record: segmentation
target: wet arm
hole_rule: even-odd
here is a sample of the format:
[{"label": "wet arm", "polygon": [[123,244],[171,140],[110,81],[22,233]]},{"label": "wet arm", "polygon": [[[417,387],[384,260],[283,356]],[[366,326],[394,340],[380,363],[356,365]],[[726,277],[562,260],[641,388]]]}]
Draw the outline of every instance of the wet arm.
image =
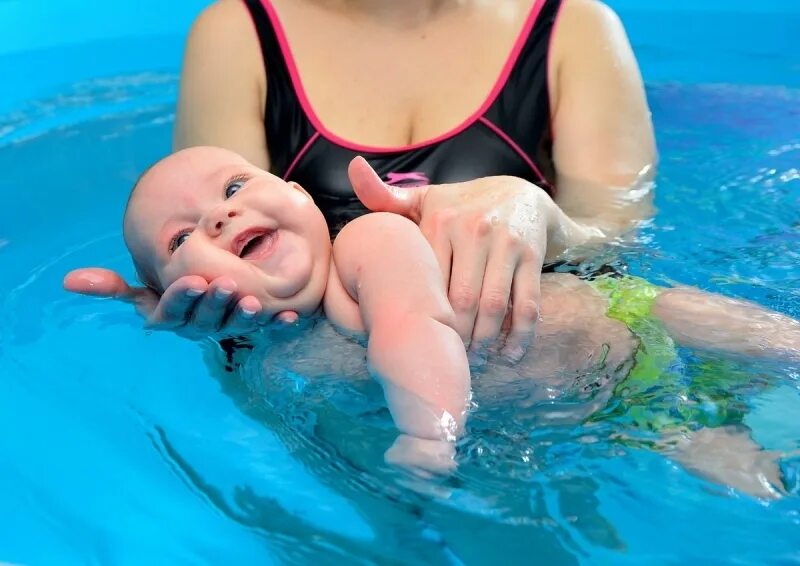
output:
[{"label": "wet arm", "polygon": [[550,75],[555,161],[558,191],[555,202],[569,219],[556,222],[548,247],[548,259],[575,245],[609,241],[634,228],[638,222],[652,215],[652,196],[650,192],[656,159],[656,150],[650,114],[639,69],[621,22],[611,9],[594,0],[572,0],[564,5],[554,34]]}]

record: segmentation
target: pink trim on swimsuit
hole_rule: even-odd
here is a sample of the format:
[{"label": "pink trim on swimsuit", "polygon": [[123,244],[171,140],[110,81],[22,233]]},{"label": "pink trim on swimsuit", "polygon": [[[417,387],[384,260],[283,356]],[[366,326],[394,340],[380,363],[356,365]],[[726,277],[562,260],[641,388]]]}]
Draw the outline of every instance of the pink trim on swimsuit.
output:
[{"label": "pink trim on swimsuit", "polygon": [[307,152],[313,144],[320,136],[320,132],[315,132],[309,139],[302,148],[297,154],[289,166],[283,176],[283,181],[287,180],[295,167],[302,158]]},{"label": "pink trim on swimsuit", "polygon": [[291,77],[292,83],[301,105],[311,123],[322,136],[337,145],[356,152],[379,153],[390,153],[408,151],[439,143],[457,135],[478,121],[494,102],[505,85],[510,74],[546,0],[535,0],[525,23],[492,89],[482,105],[471,115],[459,125],[445,133],[428,140],[404,146],[390,147],[370,146],[349,141],[328,130],[316,115],[304,89],[293,55],[277,13],[269,0],[261,0],[273,27]]},{"label": "pink trim on swimsuit", "polygon": [[478,121],[486,126],[505,142],[513,151],[519,155],[534,172],[538,177],[541,183],[548,188],[552,188],[550,184],[541,173],[533,161],[513,140],[512,138],[492,122],[483,116],[479,116]]}]

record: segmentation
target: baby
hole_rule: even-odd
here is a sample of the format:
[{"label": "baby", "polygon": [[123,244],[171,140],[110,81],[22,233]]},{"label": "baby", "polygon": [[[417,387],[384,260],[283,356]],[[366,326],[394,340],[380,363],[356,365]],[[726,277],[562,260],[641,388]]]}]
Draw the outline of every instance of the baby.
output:
[{"label": "baby", "polygon": [[124,237],[142,282],[159,293],[183,275],[198,275],[210,280],[223,275],[231,276],[242,295],[258,297],[266,313],[286,322],[315,314],[322,306],[328,319],[346,334],[368,334],[368,364],[379,379],[398,430],[418,440],[453,441],[462,429],[470,393],[469,367],[463,343],[454,328],[454,317],[433,252],[415,224],[400,216],[384,213],[368,214],[346,225],[332,245],[324,216],[304,190],[255,167],[236,154],[218,148],[198,147],[177,152],[156,164],[141,177],[129,200],[124,221]]},{"label": "baby", "polygon": [[[159,293],[183,275],[198,275],[210,281],[224,274],[234,279],[242,296],[256,296],[269,316],[289,322],[318,313],[320,308],[340,332],[368,337],[367,359],[370,372],[382,385],[390,412],[401,435],[394,452],[401,461],[451,457],[453,441],[462,432],[470,396],[470,370],[464,346],[454,328],[454,316],[434,253],[415,224],[400,216],[384,213],[369,213],[347,224],[332,244],[323,216],[304,189],[257,168],[229,150],[197,146],[170,155],[147,170],[135,187],[125,212],[124,237],[142,281]],[[653,371],[653,360],[642,360],[655,333],[689,346],[800,361],[800,323],[757,306],[685,288],[660,289],[636,278],[602,279],[592,284],[563,273],[543,277],[541,315],[534,346],[512,371],[559,386],[590,370],[610,378],[632,375],[631,367]]]}]

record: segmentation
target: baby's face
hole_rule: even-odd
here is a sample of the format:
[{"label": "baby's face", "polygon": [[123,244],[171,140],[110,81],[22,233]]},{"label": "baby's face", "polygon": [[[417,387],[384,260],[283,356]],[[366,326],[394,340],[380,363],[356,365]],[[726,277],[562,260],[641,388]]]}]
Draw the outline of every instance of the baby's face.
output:
[{"label": "baby's face", "polygon": [[286,182],[252,165],[236,154],[219,148],[197,147],[180,151],[157,163],[141,179],[129,203],[124,222],[125,241],[140,270],[163,290],[183,275],[198,275],[209,281],[221,276],[229,276],[236,282],[240,296],[252,295],[258,298],[269,315],[289,310],[304,314],[315,311],[323,297],[330,265],[330,237],[323,215],[310,198],[298,185]]}]

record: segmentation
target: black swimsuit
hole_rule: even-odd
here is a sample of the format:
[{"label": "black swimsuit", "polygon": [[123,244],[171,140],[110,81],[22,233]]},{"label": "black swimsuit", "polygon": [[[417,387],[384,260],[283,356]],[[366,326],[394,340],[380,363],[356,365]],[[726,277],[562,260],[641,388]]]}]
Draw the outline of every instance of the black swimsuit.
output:
[{"label": "black swimsuit", "polygon": [[273,173],[287,180],[296,181],[311,193],[335,234],[346,222],[366,212],[356,198],[347,177],[347,165],[357,155],[363,155],[386,183],[402,186],[455,182],[496,175],[510,175],[523,178],[540,186],[553,196],[555,189],[547,66],[551,36],[562,0],[535,0],[526,22],[491,93],[479,109],[456,128],[434,139],[404,147],[384,148],[359,145],[340,138],[326,129],[317,117],[308,101],[281,24],[269,0],[244,0],[250,12],[258,34],[265,64],[268,89],[264,122]]},{"label": "black swimsuit", "polygon": [[[430,183],[456,182],[497,175],[517,176],[533,182],[554,196],[555,186],[547,68],[550,42],[562,0],[535,0],[525,24],[491,92],[480,108],[456,128],[434,139],[404,147],[394,148],[367,147],[344,140],[326,129],[317,117],[308,101],[277,14],[268,0],[244,0],[258,33],[266,69],[268,89],[264,121],[272,172],[285,179],[298,182],[312,194],[334,235],[348,221],[367,212],[354,195],[347,177],[347,165],[357,155],[363,155],[386,182],[398,186],[413,186]],[[624,264],[617,263],[596,267],[560,262],[544,266],[544,271],[567,271],[586,277],[608,272],[616,274],[625,272]],[[227,339],[219,342],[227,357],[229,370],[236,365],[234,354],[238,349],[252,349],[246,339]]]}]

